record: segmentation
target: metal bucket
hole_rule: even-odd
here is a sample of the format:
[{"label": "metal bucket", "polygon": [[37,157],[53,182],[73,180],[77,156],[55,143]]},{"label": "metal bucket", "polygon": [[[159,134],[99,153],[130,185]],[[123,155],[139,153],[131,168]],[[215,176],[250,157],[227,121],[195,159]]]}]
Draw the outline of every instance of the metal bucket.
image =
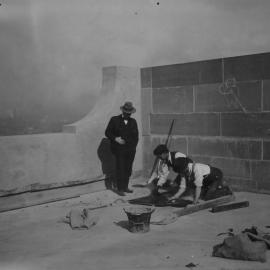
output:
[{"label": "metal bucket", "polygon": [[128,217],[129,225],[129,231],[133,233],[145,233],[149,231],[150,229],[150,223],[151,215],[155,210],[154,208],[148,207],[130,207],[128,208],[124,208],[124,210]]}]

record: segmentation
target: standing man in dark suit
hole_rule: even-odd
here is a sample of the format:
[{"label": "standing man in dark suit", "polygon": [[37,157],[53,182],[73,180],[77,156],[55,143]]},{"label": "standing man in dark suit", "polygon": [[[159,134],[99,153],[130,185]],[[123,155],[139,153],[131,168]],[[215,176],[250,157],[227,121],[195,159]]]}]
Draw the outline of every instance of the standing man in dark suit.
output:
[{"label": "standing man in dark suit", "polygon": [[111,143],[111,148],[112,152],[116,159],[116,181],[118,193],[119,195],[123,196],[126,194],[123,192],[129,193],[134,192],[128,188],[129,181],[132,171],[133,162],[135,157],[136,147],[138,143],[138,129],[136,120],[133,118],[131,118],[131,114],[136,112],[136,110],[133,106],[132,102],[125,102],[125,104],[120,107],[122,114],[115,116],[111,118],[105,131],[105,134],[109,139]]}]

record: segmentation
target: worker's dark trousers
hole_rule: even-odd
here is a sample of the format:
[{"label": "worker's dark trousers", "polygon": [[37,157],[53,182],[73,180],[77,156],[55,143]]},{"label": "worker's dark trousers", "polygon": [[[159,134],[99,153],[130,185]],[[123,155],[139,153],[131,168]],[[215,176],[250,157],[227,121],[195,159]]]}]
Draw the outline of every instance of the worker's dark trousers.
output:
[{"label": "worker's dark trousers", "polygon": [[203,180],[203,184],[201,193],[201,197],[209,198],[215,196],[212,194],[215,194],[219,189],[223,188],[224,185],[223,180],[223,174],[221,170],[217,168],[213,167],[210,166],[210,174],[206,176]]},{"label": "worker's dark trousers", "polygon": [[130,177],[132,172],[132,167],[135,156],[136,150],[122,150],[120,151],[114,151],[114,153],[116,160],[116,181],[117,189],[120,191],[124,191],[128,188],[129,180]]},{"label": "worker's dark trousers", "polygon": [[221,170],[217,168],[213,167],[210,167],[210,174],[206,176],[203,180],[203,186],[208,188],[213,185],[213,184],[218,185],[222,183],[223,174]]}]

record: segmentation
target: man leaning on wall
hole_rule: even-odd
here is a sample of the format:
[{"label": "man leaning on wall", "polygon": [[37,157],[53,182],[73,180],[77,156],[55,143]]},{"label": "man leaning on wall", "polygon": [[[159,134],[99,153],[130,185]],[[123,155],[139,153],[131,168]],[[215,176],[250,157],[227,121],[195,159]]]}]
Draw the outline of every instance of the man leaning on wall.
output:
[{"label": "man leaning on wall", "polygon": [[110,140],[112,153],[115,157],[116,161],[116,193],[123,197],[126,193],[130,193],[134,192],[128,187],[130,177],[132,173],[132,168],[136,152],[136,148],[138,143],[138,128],[137,123],[135,119],[130,116],[137,111],[133,106],[132,102],[128,101],[119,109],[123,112],[119,115],[113,116],[110,120],[105,131],[106,137]]}]

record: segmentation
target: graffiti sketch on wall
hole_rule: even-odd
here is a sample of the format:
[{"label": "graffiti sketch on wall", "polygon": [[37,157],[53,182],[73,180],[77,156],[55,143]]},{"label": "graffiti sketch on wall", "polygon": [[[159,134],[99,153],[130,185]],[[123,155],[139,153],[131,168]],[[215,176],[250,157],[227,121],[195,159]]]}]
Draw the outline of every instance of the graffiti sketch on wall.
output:
[{"label": "graffiti sketch on wall", "polygon": [[218,90],[221,95],[223,95],[226,101],[228,107],[236,109],[240,109],[239,108],[244,112],[246,113],[247,111],[245,107],[244,107],[239,99],[239,89],[236,83],[236,79],[234,78],[229,78],[222,84],[221,84]]}]

